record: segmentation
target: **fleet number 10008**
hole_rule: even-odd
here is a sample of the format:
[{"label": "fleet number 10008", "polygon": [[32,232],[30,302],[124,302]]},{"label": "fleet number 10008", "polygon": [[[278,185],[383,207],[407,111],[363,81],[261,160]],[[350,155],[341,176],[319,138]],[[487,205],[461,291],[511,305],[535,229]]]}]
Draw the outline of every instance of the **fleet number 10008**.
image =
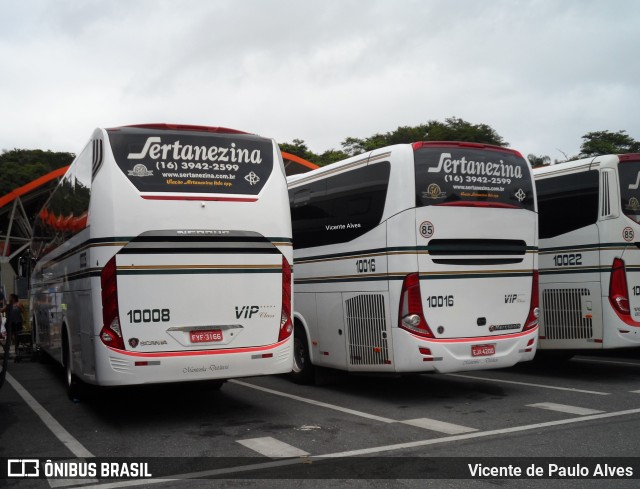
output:
[{"label": "fleet number 10008", "polygon": [[170,309],[149,309],[139,310],[135,310],[129,310],[127,314],[130,323],[135,323],[166,322],[170,321]]}]

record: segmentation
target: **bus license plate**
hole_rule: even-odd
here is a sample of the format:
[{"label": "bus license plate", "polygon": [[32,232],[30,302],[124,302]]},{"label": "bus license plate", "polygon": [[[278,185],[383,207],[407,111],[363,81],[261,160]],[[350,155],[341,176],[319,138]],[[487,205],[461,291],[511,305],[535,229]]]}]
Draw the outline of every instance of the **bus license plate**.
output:
[{"label": "bus license plate", "polygon": [[190,331],[190,339],[192,343],[217,342],[223,341],[223,334],[221,330],[203,330],[199,331]]},{"label": "bus license plate", "polygon": [[495,354],[495,345],[491,344],[486,344],[482,345],[471,345],[471,352],[473,357],[486,356],[491,356]]}]

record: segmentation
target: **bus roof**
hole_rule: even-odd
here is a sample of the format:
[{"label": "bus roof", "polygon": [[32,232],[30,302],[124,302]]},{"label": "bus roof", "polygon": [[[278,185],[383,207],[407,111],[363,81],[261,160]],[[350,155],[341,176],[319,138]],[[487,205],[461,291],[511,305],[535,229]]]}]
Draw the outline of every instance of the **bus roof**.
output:
[{"label": "bus roof", "polygon": [[205,132],[237,134],[251,134],[244,131],[223,127],[218,127],[194,125],[159,123],[147,123],[143,124],[139,124],[129,125],[111,128],[107,129],[110,131],[118,130],[124,127],[133,128],[182,131]]},{"label": "bus roof", "polygon": [[496,145],[475,142],[455,141],[430,141],[426,142],[416,142],[412,143],[413,149],[416,150],[425,147],[463,147],[478,149],[484,149],[496,151],[508,152],[516,155],[522,158],[522,154],[516,150]]},{"label": "bus roof", "polygon": [[546,166],[534,168],[534,177],[539,177],[550,176],[556,174],[563,174],[584,171],[601,167],[614,167],[619,163],[629,161],[640,161],[640,153],[631,153],[627,154],[616,154],[602,155],[574,160]]},{"label": "bus roof", "polygon": [[387,146],[364,152],[346,159],[324,166],[303,174],[293,175],[287,178],[288,185],[292,186],[308,180],[311,181],[340,171],[349,168],[356,167],[379,161],[381,156],[386,156],[391,153],[394,149],[405,148],[414,151],[421,148],[436,147],[454,147],[480,149],[484,149],[496,151],[508,152],[522,158],[521,153],[515,150],[495,145],[481,143],[458,141],[427,141],[423,142],[404,143]]}]

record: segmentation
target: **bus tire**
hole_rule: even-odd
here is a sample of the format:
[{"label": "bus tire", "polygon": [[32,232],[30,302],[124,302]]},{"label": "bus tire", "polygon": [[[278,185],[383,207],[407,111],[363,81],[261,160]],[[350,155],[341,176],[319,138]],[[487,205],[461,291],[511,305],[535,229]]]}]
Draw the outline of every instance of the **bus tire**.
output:
[{"label": "bus tire", "polygon": [[293,360],[292,371],[289,376],[294,383],[303,384],[309,384],[314,382],[315,374],[315,369],[311,362],[310,357],[308,340],[303,327],[297,324],[294,328],[293,353]]},{"label": "bus tire", "polygon": [[36,336],[36,322],[35,317],[33,317],[31,323],[32,348],[31,353],[31,360],[40,363],[44,363],[43,356],[42,358],[43,353],[40,348],[37,347]]},{"label": "bus tire", "polygon": [[73,374],[72,370],[71,349],[66,328],[63,334],[63,363],[65,378],[66,389],[68,398],[73,401],[77,401],[81,398],[82,392],[82,382]]}]

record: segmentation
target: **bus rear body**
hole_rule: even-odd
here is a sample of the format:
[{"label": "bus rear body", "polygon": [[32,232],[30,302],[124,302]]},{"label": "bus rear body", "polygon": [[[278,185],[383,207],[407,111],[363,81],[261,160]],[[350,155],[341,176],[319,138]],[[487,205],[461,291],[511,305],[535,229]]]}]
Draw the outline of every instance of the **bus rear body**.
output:
[{"label": "bus rear body", "polygon": [[[311,364],[357,372],[448,372],[509,366],[534,357],[537,340],[537,293],[531,298],[537,282],[537,250],[535,200],[530,168],[518,152],[468,143],[417,143],[387,147],[288,180],[294,239],[296,330],[306,336]],[[301,353],[296,339],[295,356]]]},{"label": "bus rear body", "polygon": [[540,292],[541,307],[540,350],[590,350],[640,346],[640,223],[640,154],[599,156],[555,165],[535,170],[540,222]]},{"label": "bus rear body", "polygon": [[34,250],[40,256],[32,278],[32,302],[37,344],[69,367],[70,374],[85,382],[101,385],[120,385],[218,379],[289,372],[291,364],[291,236],[285,177],[279,150],[273,141],[237,131],[215,128],[155,124],[96,130],[84,151],[79,155],[40,214],[34,232]]}]

